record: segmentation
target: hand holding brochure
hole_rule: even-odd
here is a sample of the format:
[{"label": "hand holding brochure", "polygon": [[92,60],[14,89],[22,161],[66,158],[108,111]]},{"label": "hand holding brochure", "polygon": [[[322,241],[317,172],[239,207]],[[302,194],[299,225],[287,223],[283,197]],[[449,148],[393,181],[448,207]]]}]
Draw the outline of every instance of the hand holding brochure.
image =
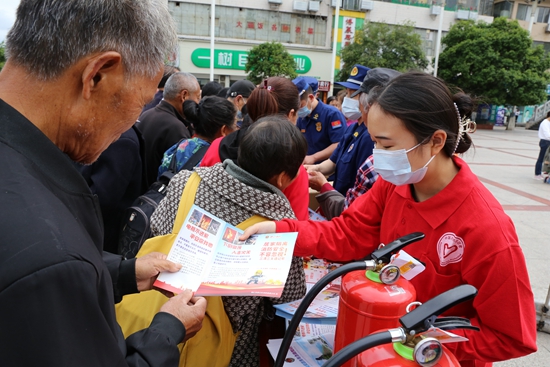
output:
[{"label": "hand holding brochure", "polygon": [[188,289],[194,291],[197,296],[219,295],[234,296],[255,296],[280,297],[289,273],[297,233],[277,233],[252,236],[245,241],[237,240],[243,231],[225,222],[197,206],[193,205],[168,255],[168,260],[182,264],[182,268],[176,273],[161,272],[153,286],[176,293]]}]

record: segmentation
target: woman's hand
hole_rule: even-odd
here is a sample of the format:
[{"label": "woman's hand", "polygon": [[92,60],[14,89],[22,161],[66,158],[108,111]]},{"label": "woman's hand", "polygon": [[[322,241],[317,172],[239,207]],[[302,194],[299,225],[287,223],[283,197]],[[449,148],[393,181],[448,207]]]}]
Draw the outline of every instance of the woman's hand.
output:
[{"label": "woman's hand", "polygon": [[250,237],[250,236],[255,234],[274,233],[276,232],[276,226],[275,222],[271,221],[263,221],[265,222],[258,223],[253,225],[246,229],[242,236],[238,237],[240,241],[244,241]]},{"label": "woman's hand", "polygon": [[323,185],[328,182],[326,178],[322,173],[314,171],[308,173],[309,187],[315,190],[320,192]]}]

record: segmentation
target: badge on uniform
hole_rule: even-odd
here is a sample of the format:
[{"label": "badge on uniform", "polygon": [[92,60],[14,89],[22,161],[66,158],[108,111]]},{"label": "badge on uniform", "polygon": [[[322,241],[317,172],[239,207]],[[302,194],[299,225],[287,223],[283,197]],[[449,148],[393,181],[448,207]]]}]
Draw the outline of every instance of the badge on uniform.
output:
[{"label": "badge on uniform", "polygon": [[336,121],[331,122],[332,129],[334,129],[341,128],[342,126],[342,122],[340,120],[336,120]]},{"label": "badge on uniform", "polygon": [[302,132],[300,133],[304,133],[307,131],[304,129],[299,130]]},{"label": "badge on uniform", "polygon": [[360,132],[355,131],[357,132],[354,132],[353,136],[356,138],[358,137],[359,133]]},{"label": "badge on uniform", "polygon": [[316,128],[317,132],[320,132],[322,129],[322,124],[321,122],[317,122],[316,124]]},{"label": "badge on uniform", "polygon": [[354,147],[354,144],[351,144],[348,149],[347,151],[348,153],[351,152]]}]

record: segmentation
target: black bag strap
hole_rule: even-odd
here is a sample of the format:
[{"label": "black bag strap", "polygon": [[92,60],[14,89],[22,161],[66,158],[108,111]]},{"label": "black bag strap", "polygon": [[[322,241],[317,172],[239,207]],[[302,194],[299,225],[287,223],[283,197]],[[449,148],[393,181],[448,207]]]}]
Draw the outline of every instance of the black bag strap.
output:
[{"label": "black bag strap", "polygon": [[[179,171],[177,168],[176,151],[172,156],[169,167],[167,171],[163,172],[158,181],[166,186],[175,174],[182,170],[192,170],[201,160],[204,156],[210,145],[204,145],[199,148],[189,159],[182,167]],[[183,139],[177,144],[179,145],[184,139]]]},{"label": "black bag strap", "polygon": [[196,151],[182,167],[181,170],[191,170],[201,161],[209,147],[209,145],[204,145]]}]

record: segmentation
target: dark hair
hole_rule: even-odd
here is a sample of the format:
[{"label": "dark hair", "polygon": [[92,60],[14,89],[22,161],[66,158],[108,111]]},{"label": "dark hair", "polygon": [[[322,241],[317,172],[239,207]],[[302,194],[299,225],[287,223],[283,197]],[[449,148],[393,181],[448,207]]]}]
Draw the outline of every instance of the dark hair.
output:
[{"label": "dark hair", "polygon": [[233,103],[225,99],[215,96],[209,96],[204,98],[198,103],[188,99],[183,104],[183,108],[184,114],[187,120],[192,123],[197,134],[212,141],[215,138],[223,126],[232,127],[235,123],[236,109]]},{"label": "dark hair", "polygon": [[228,87],[224,87],[224,88],[220,90],[217,94],[217,96],[225,99],[227,98],[227,95],[230,88]]},{"label": "dark hair", "polygon": [[459,127],[459,119],[457,115],[457,107],[461,119],[470,117],[474,107],[474,102],[471,97],[462,92],[453,95],[443,81],[436,77],[422,72],[410,72],[401,75],[392,80],[386,87],[381,90],[374,103],[379,105],[384,111],[402,120],[405,126],[415,137],[418,143],[426,143],[436,130],[443,130],[448,134],[443,150],[450,157],[454,153],[464,153],[469,149],[472,143],[471,139],[466,132],[460,137],[460,141],[457,146]]},{"label": "dark hair", "polygon": [[297,88],[291,80],[283,77],[269,77],[266,81],[260,88],[267,89],[274,96],[277,101],[278,107],[278,113],[282,114],[286,116],[293,110],[297,112],[300,106],[300,100]]},{"label": "dark hair", "polygon": [[328,97],[326,103],[326,104],[330,104],[332,101],[337,100],[337,97],[333,95],[333,96]]},{"label": "dark hair", "polygon": [[238,152],[238,163],[241,168],[258,178],[267,182],[275,176],[283,172],[293,179],[296,176],[307,152],[307,143],[303,135],[289,120],[282,116],[278,115],[274,115],[261,118],[255,123],[251,125],[245,137],[241,141]]},{"label": "dark hair", "polygon": [[250,95],[247,101],[246,105],[248,114],[253,122],[256,121],[262,117],[277,114],[278,112],[278,105],[277,101],[275,97],[271,92],[266,89],[256,88]]},{"label": "dark hair", "polygon": [[209,96],[217,96],[219,92],[223,89],[223,86],[219,83],[215,81],[211,81],[207,83],[202,87],[202,96],[203,98]]},{"label": "dark hair", "polygon": [[165,85],[170,76],[180,71],[180,69],[176,67],[167,65],[164,65],[164,70],[163,75],[158,85],[158,87],[159,89],[164,88]]},{"label": "dark hair", "polygon": [[547,118],[550,117],[550,111],[548,111],[547,116]]},{"label": "dark hair", "polygon": [[308,96],[314,93],[313,92],[313,91],[311,87],[312,86],[308,86],[305,90],[300,97],[300,101],[307,100]]}]

